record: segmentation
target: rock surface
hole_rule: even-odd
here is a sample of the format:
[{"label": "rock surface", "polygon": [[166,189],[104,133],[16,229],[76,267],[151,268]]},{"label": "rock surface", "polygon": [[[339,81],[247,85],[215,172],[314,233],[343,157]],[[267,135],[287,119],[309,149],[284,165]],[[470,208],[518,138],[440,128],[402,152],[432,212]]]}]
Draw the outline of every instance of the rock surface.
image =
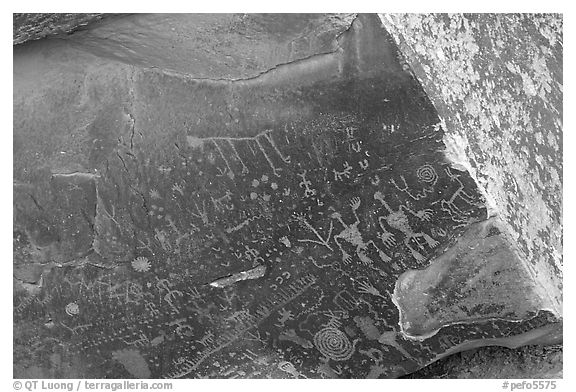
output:
[{"label": "rock surface", "polygon": [[103,22],[68,37],[31,42],[14,48],[14,376],[117,378],[244,377],[333,378],[396,377],[410,373],[450,353],[493,343],[513,347],[532,342],[555,342],[561,339],[561,314],[557,312],[558,296],[543,295],[541,283],[528,265],[526,250],[510,238],[510,221],[491,214],[494,209],[472,171],[455,157],[452,141],[460,134],[447,128],[376,15],[136,15]]},{"label": "rock surface", "polygon": [[45,14],[41,13],[13,13],[13,45],[21,44],[28,41],[39,39],[49,36],[60,35],[70,33],[93,22],[100,20],[106,14],[101,14],[95,13],[91,14],[71,13]]},{"label": "rock surface", "polygon": [[406,61],[420,82],[450,133],[448,143],[455,149],[454,153],[475,178],[489,201],[493,214],[497,214],[506,226],[505,233],[516,243],[535,281],[542,285],[542,295],[549,295],[555,311],[561,313],[562,299],[562,163],[563,18],[561,14],[508,14],[432,15],[405,14],[380,16],[383,24],[394,37]]},{"label": "rock surface", "polygon": [[563,378],[563,357],[562,346],[555,345],[547,346],[536,346],[528,345],[514,350],[501,347],[485,347],[461,352],[441,360],[421,370],[402,378],[430,379],[428,378],[441,379],[556,379]]}]

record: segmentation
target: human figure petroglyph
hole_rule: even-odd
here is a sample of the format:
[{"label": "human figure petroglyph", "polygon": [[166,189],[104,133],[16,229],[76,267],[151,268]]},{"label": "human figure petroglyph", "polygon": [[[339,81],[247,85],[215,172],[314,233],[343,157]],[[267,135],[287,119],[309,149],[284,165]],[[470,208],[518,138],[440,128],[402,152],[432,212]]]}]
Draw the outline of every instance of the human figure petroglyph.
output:
[{"label": "human figure petroglyph", "polygon": [[422,237],[429,247],[434,248],[440,244],[427,234],[423,232],[415,232],[411,226],[408,220],[407,212],[424,221],[428,221],[431,217],[432,211],[428,209],[415,212],[405,205],[401,205],[396,211],[392,210],[384,198],[384,195],[378,191],[374,193],[374,199],[378,200],[384,206],[388,213],[386,216],[380,216],[378,219],[380,226],[383,231],[381,235],[381,240],[385,246],[390,247],[396,243],[394,236],[387,230],[383,223],[386,222],[390,227],[403,233],[405,237],[404,243],[411,253],[414,258],[419,261],[424,261],[425,258],[418,250],[414,249],[409,242],[414,239],[418,247],[422,250],[424,249],[422,245],[418,240]]},{"label": "human figure petroglyph", "polygon": [[371,240],[365,242],[359,229],[358,228],[360,221],[357,211],[361,204],[360,198],[356,197],[349,202],[355,219],[354,223],[350,224],[345,223],[339,212],[334,212],[329,216],[333,219],[335,219],[345,228],[339,233],[334,235],[334,240],[336,243],[342,254],[342,260],[346,265],[352,261],[352,257],[344,249],[341,242],[344,241],[354,246],[356,254],[364,265],[372,265],[373,261],[368,257],[367,252],[371,244],[378,252],[380,259],[384,262],[390,261],[392,259],[386,254]]},{"label": "human figure petroglyph", "polygon": [[334,169],[333,168],[334,180],[341,181],[343,177],[348,178],[350,178],[350,175],[352,170],[352,166],[346,161],[345,162],[342,171],[338,171]]},{"label": "human figure petroglyph", "polygon": [[301,178],[303,180],[299,183],[299,187],[304,188],[305,193],[304,194],[305,197],[310,197],[316,195],[316,190],[310,187],[312,184],[306,177],[306,176],[308,172],[309,171],[305,170],[301,173],[297,173],[297,176]]}]

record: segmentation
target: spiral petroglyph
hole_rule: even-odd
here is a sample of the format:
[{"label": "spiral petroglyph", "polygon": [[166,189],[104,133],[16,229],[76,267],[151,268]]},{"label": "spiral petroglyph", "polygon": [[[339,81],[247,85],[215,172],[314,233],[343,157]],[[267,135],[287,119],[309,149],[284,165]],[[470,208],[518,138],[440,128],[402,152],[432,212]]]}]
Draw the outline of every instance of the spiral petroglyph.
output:
[{"label": "spiral petroglyph", "polygon": [[79,314],[80,310],[79,311],[79,306],[74,302],[67,304],[65,308],[65,312],[70,316],[75,316]]},{"label": "spiral petroglyph", "polygon": [[417,169],[417,176],[420,181],[423,182],[434,185],[438,179],[438,176],[436,172],[432,166],[428,164],[425,164]]},{"label": "spiral petroglyph", "polygon": [[341,331],[332,327],[327,327],[316,333],[313,339],[316,348],[327,358],[337,361],[344,361],[349,359],[352,355],[354,351],[354,347],[346,335]]}]

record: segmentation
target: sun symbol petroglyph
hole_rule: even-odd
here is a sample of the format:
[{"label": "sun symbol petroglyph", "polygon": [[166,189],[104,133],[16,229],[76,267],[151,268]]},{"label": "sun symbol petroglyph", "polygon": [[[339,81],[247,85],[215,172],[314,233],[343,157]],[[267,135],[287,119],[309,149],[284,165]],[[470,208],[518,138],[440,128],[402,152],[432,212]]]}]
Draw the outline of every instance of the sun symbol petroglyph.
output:
[{"label": "sun symbol petroglyph", "polygon": [[350,205],[355,218],[355,222],[351,224],[345,223],[340,212],[335,212],[330,215],[331,219],[336,219],[345,228],[333,237],[342,254],[342,259],[345,264],[351,263],[352,259],[351,255],[345,251],[341,242],[342,240],[354,246],[356,253],[363,265],[372,265],[373,261],[366,255],[370,245],[371,245],[376,249],[381,260],[385,262],[389,261],[392,259],[385,253],[371,240],[365,242],[358,227],[360,219],[356,212],[361,204],[361,198],[355,197],[350,201]]},{"label": "sun symbol petroglyph", "polygon": [[79,305],[74,302],[70,302],[72,303],[67,304],[65,308],[65,312],[70,316],[74,316],[79,314],[80,310],[79,309]]},{"label": "sun symbol petroglyph", "polygon": [[385,216],[380,216],[378,220],[383,233],[380,239],[387,247],[396,242],[384,225],[384,221],[392,228],[401,232],[405,235],[404,243],[416,260],[421,261],[425,260],[424,256],[410,244],[411,239],[415,241],[419,249],[423,251],[423,246],[418,240],[422,238],[430,248],[434,248],[440,244],[427,234],[420,232],[415,232],[410,225],[406,212],[410,213],[421,220],[428,221],[431,215],[431,210],[422,210],[415,212],[405,205],[401,205],[396,211],[392,210],[385,200],[384,195],[378,191],[374,195],[374,199],[379,201],[389,213]]},{"label": "sun symbol petroglyph", "polygon": [[142,272],[146,272],[150,270],[151,266],[151,264],[147,257],[141,256],[136,258],[130,263],[135,271]]},{"label": "sun symbol petroglyph", "polygon": [[316,347],[320,352],[321,354],[330,359],[337,361],[344,361],[350,359],[355,350],[355,341],[353,345],[343,331],[332,327],[326,327],[317,332],[314,336],[313,341]]}]

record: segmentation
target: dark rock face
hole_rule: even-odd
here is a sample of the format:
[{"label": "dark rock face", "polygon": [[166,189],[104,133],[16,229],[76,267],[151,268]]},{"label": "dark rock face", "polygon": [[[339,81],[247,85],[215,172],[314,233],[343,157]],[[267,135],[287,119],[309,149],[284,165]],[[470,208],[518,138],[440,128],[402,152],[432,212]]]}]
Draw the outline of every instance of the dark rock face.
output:
[{"label": "dark rock face", "polygon": [[[152,57],[154,39],[137,54],[130,49],[139,31],[123,29],[122,51],[113,43],[100,43],[98,38],[111,24],[59,41],[37,42],[15,50],[14,144],[15,376],[119,378],[244,377],[342,378],[395,377],[414,371],[448,353],[484,344],[520,345],[549,333],[560,321],[528,272],[514,245],[502,234],[499,219],[489,219],[484,197],[471,175],[446,157],[446,130],[419,83],[403,68],[394,44],[376,16],[302,16],[300,27],[275,16],[206,16],[204,30],[198,28],[199,15],[180,15],[179,26],[191,26],[198,38],[211,27],[243,20],[245,30],[230,32],[231,40],[241,40],[242,31],[256,31],[278,49],[266,62],[247,64],[235,47],[213,46],[211,62],[199,58],[196,77],[183,77],[190,69],[179,59]],[[161,38],[176,16],[167,16],[167,23],[141,34]],[[122,23],[145,24],[161,16],[135,16]],[[295,35],[303,50],[286,49],[286,41]]]}]

